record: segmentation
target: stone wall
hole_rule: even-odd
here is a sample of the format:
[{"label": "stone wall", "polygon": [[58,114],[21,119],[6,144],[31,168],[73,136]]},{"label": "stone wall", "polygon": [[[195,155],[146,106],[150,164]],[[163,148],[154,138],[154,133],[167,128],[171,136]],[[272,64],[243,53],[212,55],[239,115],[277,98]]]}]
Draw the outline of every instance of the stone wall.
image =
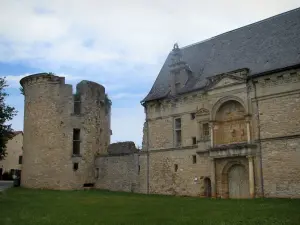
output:
[{"label": "stone wall", "polygon": [[[94,157],[97,154],[106,152],[107,135],[103,135],[109,131],[105,124],[105,112],[103,104],[105,90],[103,86],[92,82],[86,81],[80,82],[77,86],[77,93],[80,97],[80,113],[74,114],[74,98],[71,85],[65,84],[64,78],[47,74],[36,74],[24,78],[20,81],[25,93],[24,132],[24,150],[22,174],[22,186],[32,188],[63,189],[77,189],[82,188],[84,183],[91,183],[95,182],[94,169]],[[80,129],[80,153],[73,156],[73,129]],[[75,165],[78,165],[77,170]]]},{"label": "stone wall", "polygon": [[102,189],[106,189],[114,191],[138,192],[139,188],[138,178],[139,168],[139,154],[128,154],[130,155],[114,156],[103,156],[97,157],[95,163],[96,175],[97,179],[95,185],[96,188]]},{"label": "stone wall", "polygon": [[[207,155],[203,154],[201,156],[197,154],[195,147],[190,149],[181,149],[170,151],[164,151],[152,152],[149,157],[150,167],[150,178],[149,176],[150,193],[160,194],[177,195],[199,196],[203,194],[203,179],[206,177],[210,177],[209,164],[210,162]],[[193,156],[196,157],[196,163],[193,162]]]},{"label": "stone wall", "polygon": [[300,168],[299,164],[300,160],[300,138],[293,138],[291,139],[281,139],[265,141],[262,142],[263,156],[263,169],[264,185],[265,197],[300,197]]},{"label": "stone wall", "polygon": [[134,142],[117,142],[119,143],[114,143],[108,146],[108,154],[104,155],[100,155],[95,159],[96,181],[95,187],[101,189],[106,189],[114,191],[136,192],[140,192],[139,185],[139,176],[141,168],[140,163],[140,158],[138,150],[135,146]]}]

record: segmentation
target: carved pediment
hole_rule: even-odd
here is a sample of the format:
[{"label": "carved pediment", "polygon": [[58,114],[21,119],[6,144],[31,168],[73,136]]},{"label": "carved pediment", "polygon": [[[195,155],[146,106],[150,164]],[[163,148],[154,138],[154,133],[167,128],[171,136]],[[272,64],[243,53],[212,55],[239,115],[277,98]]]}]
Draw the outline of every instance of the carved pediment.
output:
[{"label": "carved pediment", "polygon": [[198,111],[197,109],[196,116],[202,116],[209,115],[209,110],[204,108],[200,108]]},{"label": "carved pediment", "polygon": [[219,88],[228,86],[236,84],[246,83],[247,73],[247,71],[245,70],[237,70],[239,71],[235,71],[228,73],[221,74],[211,77],[207,78],[209,79],[209,89]]},{"label": "carved pediment", "polygon": [[226,77],[222,79],[213,86],[213,88],[216,88],[225,86],[239,83],[241,82],[239,81],[238,80],[227,77]]}]

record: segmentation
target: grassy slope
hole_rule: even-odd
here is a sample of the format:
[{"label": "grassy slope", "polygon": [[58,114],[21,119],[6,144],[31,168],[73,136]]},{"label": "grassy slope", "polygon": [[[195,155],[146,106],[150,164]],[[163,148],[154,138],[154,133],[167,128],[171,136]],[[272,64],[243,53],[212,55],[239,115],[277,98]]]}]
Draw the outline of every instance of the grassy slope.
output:
[{"label": "grassy slope", "polygon": [[0,225],[42,225],[46,224],[65,225],[70,224],[75,225],[82,224],[86,225],[107,224],[128,224],[132,225],[139,224],[145,225],[150,224],[160,224],[165,225],[172,224],[206,224],[204,225],[216,224],[220,225],[251,224],[259,225],[264,224],[300,224],[300,200],[276,199],[236,200],[221,200],[180,197],[144,195],[121,193],[116,193],[101,191],[51,191],[31,190],[19,188],[13,188],[2,194],[0,192]]}]

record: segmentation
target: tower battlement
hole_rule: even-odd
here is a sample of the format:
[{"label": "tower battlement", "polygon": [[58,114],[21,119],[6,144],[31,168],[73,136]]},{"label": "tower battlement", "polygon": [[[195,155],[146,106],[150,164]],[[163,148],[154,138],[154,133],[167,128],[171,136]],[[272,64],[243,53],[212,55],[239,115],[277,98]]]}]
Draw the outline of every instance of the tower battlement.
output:
[{"label": "tower battlement", "polygon": [[38,74],[33,74],[25,77],[20,80],[20,83],[23,88],[26,84],[28,85],[36,83],[50,83],[65,84],[65,78],[63,77],[58,76],[50,74],[51,73],[36,73]]}]

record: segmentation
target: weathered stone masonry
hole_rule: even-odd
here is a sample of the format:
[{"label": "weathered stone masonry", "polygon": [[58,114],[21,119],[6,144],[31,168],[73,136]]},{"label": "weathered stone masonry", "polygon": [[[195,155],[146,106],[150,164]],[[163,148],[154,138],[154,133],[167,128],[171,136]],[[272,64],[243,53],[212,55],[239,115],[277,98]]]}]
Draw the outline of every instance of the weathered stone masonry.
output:
[{"label": "weathered stone masonry", "polygon": [[[24,89],[25,95],[24,132],[24,151],[22,171],[22,186],[34,188],[65,189],[76,189],[81,188],[86,183],[95,183],[94,159],[96,154],[105,153],[106,149],[109,144],[109,126],[104,106],[105,90],[103,86],[89,81],[83,81],[78,84],[76,88],[76,97],[72,93],[72,86],[65,83],[65,78],[47,74],[36,74],[23,78],[20,82]],[[73,151],[74,140],[73,142],[74,129],[79,129],[79,151],[75,155]],[[74,100],[78,100],[79,95],[79,104],[75,105]],[[74,106],[80,108],[74,110]]]}]

